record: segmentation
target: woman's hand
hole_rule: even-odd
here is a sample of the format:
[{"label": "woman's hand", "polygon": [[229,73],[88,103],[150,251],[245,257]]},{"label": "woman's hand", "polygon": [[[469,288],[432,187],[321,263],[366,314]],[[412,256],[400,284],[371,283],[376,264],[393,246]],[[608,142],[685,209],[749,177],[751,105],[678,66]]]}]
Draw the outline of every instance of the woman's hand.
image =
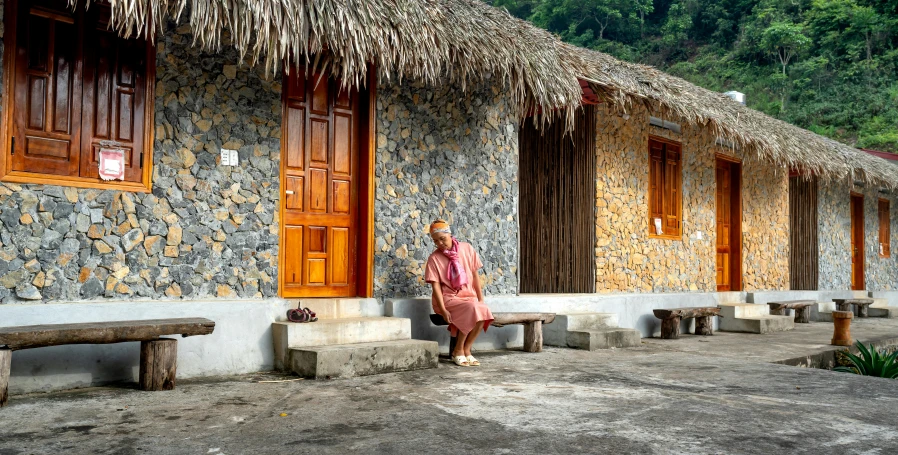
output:
[{"label": "woman's hand", "polygon": [[442,308],[440,313],[441,315],[447,323],[447,324],[451,324],[452,323],[451,316],[449,312],[449,311],[444,308]]}]

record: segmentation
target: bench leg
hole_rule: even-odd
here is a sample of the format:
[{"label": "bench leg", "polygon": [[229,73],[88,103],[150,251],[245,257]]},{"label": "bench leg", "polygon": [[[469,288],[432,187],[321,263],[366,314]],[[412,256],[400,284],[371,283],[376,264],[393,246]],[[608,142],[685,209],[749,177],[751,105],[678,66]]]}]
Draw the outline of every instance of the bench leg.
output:
[{"label": "bench leg", "polygon": [[799,309],[793,310],[795,311],[794,322],[797,323],[810,323],[810,318],[811,308],[810,306],[806,306]]},{"label": "bench leg", "polygon": [[540,319],[539,320],[524,324],[524,346],[523,348],[525,352],[541,352],[543,345],[542,322]]},{"label": "bench leg", "polygon": [[160,339],[151,341],[141,341],[139,376],[139,389],[147,391],[174,390],[175,382],[177,362],[177,339]]},{"label": "bench leg", "polygon": [[12,350],[8,348],[0,348],[0,407],[6,406],[8,402],[8,385],[11,372],[11,362]]},{"label": "bench leg", "polygon": [[681,317],[677,316],[676,316],[662,320],[661,333],[661,339],[678,339],[680,335],[680,325]]},{"label": "bench leg", "polygon": [[695,335],[713,335],[712,317],[710,316],[695,317]]},{"label": "bench leg", "polygon": [[839,311],[850,311],[850,306],[852,306],[848,303],[836,303],[836,310]]},{"label": "bench leg", "polygon": [[453,355],[454,351],[457,344],[457,337],[454,337],[450,335],[449,349],[449,353],[450,359]]},{"label": "bench leg", "polygon": [[860,318],[864,318],[868,317],[868,309],[869,305],[857,305],[857,316]]},{"label": "bench leg", "polygon": [[781,307],[777,309],[770,308],[769,314],[772,315],[786,315],[786,311],[785,307]]}]

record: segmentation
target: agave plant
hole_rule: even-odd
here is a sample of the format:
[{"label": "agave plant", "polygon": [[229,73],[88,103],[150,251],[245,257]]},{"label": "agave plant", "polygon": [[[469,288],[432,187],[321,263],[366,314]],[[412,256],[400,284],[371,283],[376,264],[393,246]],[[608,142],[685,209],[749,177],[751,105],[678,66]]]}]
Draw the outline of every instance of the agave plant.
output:
[{"label": "agave plant", "polygon": [[872,344],[868,348],[859,341],[855,344],[861,355],[857,356],[847,351],[845,354],[853,366],[840,366],[833,369],[835,371],[853,373],[862,375],[895,379],[898,378],[898,350],[886,356],[877,351]]}]

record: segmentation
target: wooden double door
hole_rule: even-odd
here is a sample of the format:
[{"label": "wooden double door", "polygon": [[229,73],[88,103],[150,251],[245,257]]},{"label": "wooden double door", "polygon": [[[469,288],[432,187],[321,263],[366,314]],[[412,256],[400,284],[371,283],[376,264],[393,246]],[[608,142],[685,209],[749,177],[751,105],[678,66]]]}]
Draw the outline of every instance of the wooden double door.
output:
[{"label": "wooden double door", "polygon": [[281,196],[282,204],[282,297],[353,297],[359,295],[357,285],[359,238],[359,186],[363,171],[359,163],[362,113],[359,91],[342,88],[338,81],[292,68],[284,78],[284,111]]},{"label": "wooden double door", "polygon": [[716,274],[717,292],[738,291],[742,289],[741,275],[742,249],[741,216],[741,163],[725,158],[718,158],[716,166]]}]

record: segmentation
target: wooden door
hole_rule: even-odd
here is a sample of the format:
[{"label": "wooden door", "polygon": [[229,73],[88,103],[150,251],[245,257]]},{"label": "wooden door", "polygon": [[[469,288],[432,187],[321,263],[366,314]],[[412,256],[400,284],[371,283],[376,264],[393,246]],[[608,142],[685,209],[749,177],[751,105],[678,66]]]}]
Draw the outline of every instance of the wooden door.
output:
[{"label": "wooden door", "polygon": [[716,169],[716,269],[717,275],[716,280],[718,292],[733,291],[741,290],[741,193],[740,189],[741,171],[741,164],[718,158]]},{"label": "wooden door", "polygon": [[335,81],[313,75],[305,76],[302,71],[294,68],[284,81],[284,100],[285,106],[282,161],[284,179],[282,184],[283,268],[283,297],[301,297],[356,296],[356,225],[358,174],[359,97],[357,91],[342,90]]},{"label": "wooden door", "polygon": [[864,215],[863,211],[864,199],[863,195],[852,193],[850,201],[851,223],[851,284],[852,290],[865,290],[864,243]]},{"label": "wooden door", "polygon": [[12,152],[12,170],[37,172],[58,175],[77,175],[79,166],[78,148],[80,141],[81,93],[80,59],[81,37],[76,24],[83,13],[79,8],[78,17],[66,8],[63,2],[22,2],[18,8],[14,97],[14,120]]}]

